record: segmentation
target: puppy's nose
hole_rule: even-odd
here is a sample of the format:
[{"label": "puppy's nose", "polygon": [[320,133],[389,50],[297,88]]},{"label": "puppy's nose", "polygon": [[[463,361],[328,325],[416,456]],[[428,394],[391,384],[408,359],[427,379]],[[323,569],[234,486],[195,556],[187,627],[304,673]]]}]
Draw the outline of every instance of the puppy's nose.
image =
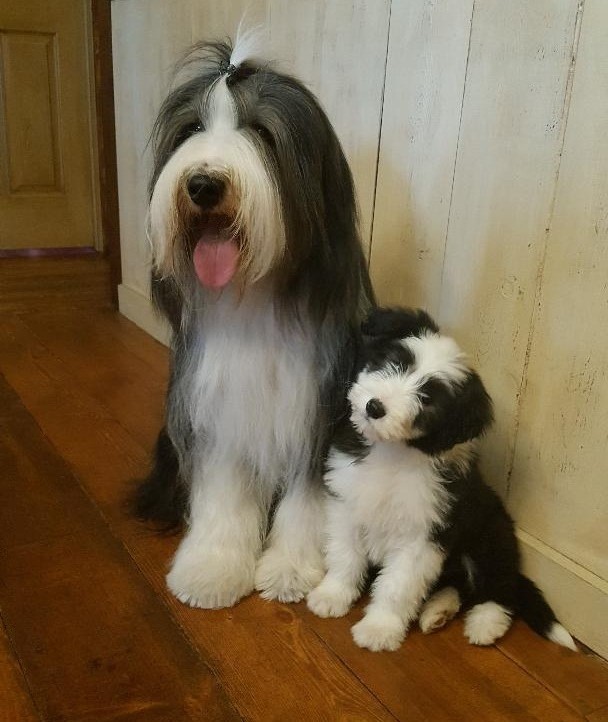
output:
[{"label": "puppy's nose", "polygon": [[380,399],[372,398],[367,402],[366,407],[366,412],[368,416],[373,419],[380,419],[386,415],[386,410]]},{"label": "puppy's nose", "polygon": [[187,190],[191,200],[203,210],[210,210],[218,204],[224,192],[224,182],[220,179],[204,174],[196,174],[189,179],[187,185]]}]

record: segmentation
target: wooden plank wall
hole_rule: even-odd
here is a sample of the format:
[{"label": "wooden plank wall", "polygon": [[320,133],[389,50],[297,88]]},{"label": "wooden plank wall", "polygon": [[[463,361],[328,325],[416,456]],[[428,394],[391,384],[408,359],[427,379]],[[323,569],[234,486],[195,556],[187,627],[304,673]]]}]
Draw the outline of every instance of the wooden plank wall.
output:
[{"label": "wooden plank wall", "polygon": [[608,52],[605,41],[608,13],[604,0],[462,0],[345,0],[293,3],[288,0],[214,1],[123,0],[113,4],[123,267],[120,308],[135,321],[159,336],[146,300],[147,274],[144,227],[148,162],[144,147],[153,116],[165,90],[171,62],[192,39],[232,34],[244,9],[266,26],[272,51],[283,69],[301,76],[320,97],[344,144],[357,184],[365,243],[371,240],[370,261],[373,279],[381,301],[426,306],[471,354],[496,402],[497,424],[484,445],[484,467],[492,484],[501,492],[518,521],[526,563],[566,623],[586,643],[608,656],[608,557],[607,463],[601,452],[608,437],[607,323],[608,307],[608,156],[603,138],[608,126]]},{"label": "wooden plank wall", "polygon": [[608,5],[601,0],[586,0],[583,17],[559,177],[554,190],[556,203],[548,226],[546,250],[540,266],[536,305],[529,335],[527,372],[523,380],[519,424],[508,501],[521,527],[581,566],[588,593],[582,596],[571,592],[562,605],[575,608],[581,636],[607,656],[608,644],[608,466],[604,452],[608,438],[608,153],[606,138],[608,126]]},{"label": "wooden plank wall", "polygon": [[608,125],[608,56],[604,41],[608,10],[602,0],[482,2],[394,2],[392,11],[371,259],[373,281],[383,301],[427,306],[472,355],[495,400],[497,423],[484,444],[483,464],[492,484],[501,492],[518,522],[527,566],[543,586],[560,615],[585,642],[608,654],[608,634],[604,622],[608,608],[608,508],[605,482],[608,466],[600,451],[608,438],[607,323],[608,158],[602,138]]}]

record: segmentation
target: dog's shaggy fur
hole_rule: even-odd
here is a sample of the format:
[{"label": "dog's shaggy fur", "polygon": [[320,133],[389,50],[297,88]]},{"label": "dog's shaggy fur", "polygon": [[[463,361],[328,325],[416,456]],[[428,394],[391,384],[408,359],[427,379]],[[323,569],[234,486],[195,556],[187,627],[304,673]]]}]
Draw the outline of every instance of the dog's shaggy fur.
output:
[{"label": "dog's shaggy fur", "polygon": [[573,649],[573,640],[561,625],[535,585],[520,573],[519,552],[512,521],[498,496],[485,484],[479,473],[473,444],[492,421],[491,401],[478,375],[470,368],[463,353],[452,339],[439,334],[436,324],[422,311],[375,309],[363,327],[368,337],[362,356],[363,367],[348,394],[352,413],[336,438],[329,456],[326,482],[331,495],[328,502],[327,576],[308,598],[308,607],[319,616],[343,616],[360,594],[369,562],[380,567],[364,617],[352,630],[356,644],[374,650],[397,649],[425,600],[419,622],[425,633],[439,627],[457,613],[462,603],[468,609],[464,632],[472,644],[491,645],[509,629],[513,614],[519,614],[536,632]]},{"label": "dog's shaggy fur", "polygon": [[372,292],[359,238],[353,180],[335,132],[314,96],[296,80],[261,63],[245,37],[232,48],[227,42],[195,45],[182,66],[176,86],[162,104],[153,135],[155,165],[150,190],[149,235],[153,250],[152,297],[172,326],[171,377],[167,400],[166,425],[158,440],[154,469],[136,495],[138,516],[174,526],[185,516],[188,527],[168,574],[168,587],[181,601],[196,607],[230,606],[257,587],[265,597],[295,602],[322,579],[322,466],[336,422],[345,412],[344,388],[352,378],[360,321],[372,302]]}]

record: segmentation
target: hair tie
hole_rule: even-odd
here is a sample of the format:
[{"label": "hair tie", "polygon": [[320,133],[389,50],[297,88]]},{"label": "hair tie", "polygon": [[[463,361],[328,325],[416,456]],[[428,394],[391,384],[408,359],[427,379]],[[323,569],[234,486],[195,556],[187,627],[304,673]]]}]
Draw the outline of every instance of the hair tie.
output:
[{"label": "hair tie", "polygon": [[256,69],[246,64],[236,65],[224,62],[220,65],[219,72],[220,76],[226,76],[226,82],[228,86],[232,85],[239,80],[247,77],[256,72]]}]

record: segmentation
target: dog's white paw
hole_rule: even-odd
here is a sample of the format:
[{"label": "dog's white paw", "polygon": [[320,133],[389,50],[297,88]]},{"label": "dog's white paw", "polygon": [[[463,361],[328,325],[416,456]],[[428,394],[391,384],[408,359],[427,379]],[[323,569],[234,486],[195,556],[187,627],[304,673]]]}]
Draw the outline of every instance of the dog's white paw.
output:
[{"label": "dog's white paw", "polygon": [[179,548],[171,569],[166,578],[168,587],[177,599],[190,606],[209,609],[229,607],[254,590],[255,557],[251,556],[243,557],[230,550],[202,549],[196,551]]},{"label": "dog's white paw", "polygon": [[511,615],[506,608],[492,601],[490,601],[476,605],[467,613],[464,628],[464,633],[470,643],[477,645],[490,645],[503,636],[511,625],[512,620]]},{"label": "dog's white paw", "polygon": [[375,612],[365,616],[362,620],[352,627],[352,635],[355,642],[358,646],[374,651],[394,651],[399,648],[406,635],[406,626],[398,615],[388,612]]},{"label": "dog's white paw", "polygon": [[427,634],[442,627],[456,615],[460,608],[460,597],[458,591],[453,587],[445,587],[431,596],[424,604],[419,619],[419,626],[423,633]]},{"label": "dog's white paw", "polygon": [[349,587],[333,579],[329,579],[325,577],[321,584],[311,591],[307,599],[307,607],[316,615],[323,618],[332,617],[340,617],[345,615],[349,610],[353,602],[357,596],[357,590]]},{"label": "dog's white paw", "polygon": [[296,602],[301,600],[315,587],[319,584],[324,575],[324,571],[321,556],[316,555],[310,559],[294,560],[287,556],[278,549],[271,547],[264,552],[258,563],[255,575],[255,587],[264,599],[285,602]]}]

